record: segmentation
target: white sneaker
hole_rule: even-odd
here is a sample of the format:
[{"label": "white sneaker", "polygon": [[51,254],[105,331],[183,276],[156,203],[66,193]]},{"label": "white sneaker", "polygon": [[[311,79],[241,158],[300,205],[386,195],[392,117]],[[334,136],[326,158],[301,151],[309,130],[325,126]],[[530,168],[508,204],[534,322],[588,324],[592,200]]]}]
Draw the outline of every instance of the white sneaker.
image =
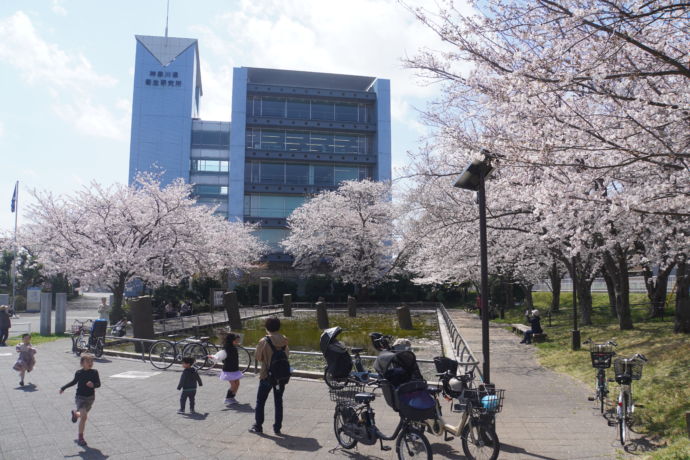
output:
[{"label": "white sneaker", "polygon": [[226,405],[234,405],[240,403],[234,398],[228,398],[230,399],[226,399]]}]

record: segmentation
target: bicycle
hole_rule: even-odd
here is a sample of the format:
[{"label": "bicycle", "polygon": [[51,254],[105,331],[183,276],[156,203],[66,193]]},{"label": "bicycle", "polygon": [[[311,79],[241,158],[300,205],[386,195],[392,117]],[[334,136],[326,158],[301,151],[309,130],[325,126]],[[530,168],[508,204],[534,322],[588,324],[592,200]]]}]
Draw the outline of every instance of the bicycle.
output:
[{"label": "bicycle", "polygon": [[[614,362],[615,379],[608,380],[618,382],[620,389],[616,410],[616,417],[619,428],[619,437],[622,445],[625,445],[627,440],[629,427],[632,426],[632,417],[635,407],[632,391],[632,380],[641,380],[642,374],[642,370],[644,363],[648,361],[644,355],[640,354],[635,354],[629,358],[617,358]],[[643,407],[639,404],[638,407]]]},{"label": "bicycle", "polygon": [[[495,416],[502,410],[505,390],[496,389],[494,385],[486,384],[480,384],[476,389],[473,384],[474,376],[472,370],[465,375],[455,376],[455,371],[447,370],[442,373],[438,373],[440,388],[430,389],[435,399],[436,418],[425,420],[427,431],[436,436],[443,436],[445,441],[449,441],[460,435],[463,452],[467,459],[472,460],[486,459],[497,460],[501,447],[500,442],[495,430]],[[453,425],[445,420],[443,416],[439,393],[451,403],[451,412],[462,414],[457,425]]]},{"label": "bicycle", "polygon": [[[158,369],[167,369],[173,364],[181,361],[183,357],[194,357],[194,367],[201,370],[207,369],[213,366],[213,360],[207,357],[218,352],[219,347],[211,342],[209,337],[198,337],[191,336],[178,341],[163,339],[156,341],[149,350],[149,359],[152,365]],[[251,364],[251,356],[248,350],[242,347],[237,347],[240,367],[240,372],[246,372],[249,368]],[[174,334],[167,337],[174,338]]]},{"label": "bicycle", "polygon": [[588,397],[589,401],[599,400],[600,404],[600,411],[602,414],[605,412],[606,400],[609,394],[608,383],[606,376],[606,369],[611,368],[612,357],[616,354],[614,348],[618,344],[612,340],[605,343],[594,343],[590,337],[589,339],[582,343],[590,345],[590,351],[592,366],[597,370],[595,380],[595,396]]},{"label": "bicycle", "polygon": [[88,345],[88,341],[86,338],[88,332],[92,326],[93,320],[89,319],[89,320],[82,321],[75,319],[71,327],[72,354],[73,353],[78,356],[82,353],[79,350],[85,349]]},{"label": "bicycle", "polygon": [[[397,459],[420,458],[432,459],[432,452],[430,444],[424,433],[424,424],[419,420],[431,415],[428,413],[416,414],[408,412],[413,409],[400,410],[400,420],[392,435],[386,435],[377,428],[375,421],[375,413],[370,404],[376,397],[373,392],[365,392],[365,383],[349,381],[344,387],[329,390],[331,401],[337,402],[334,413],[334,433],[339,444],[346,449],[352,449],[359,443],[366,445],[373,445],[379,442],[381,450],[386,451],[392,450],[390,446],[384,446],[383,441],[395,441]],[[373,391],[381,388],[381,381],[377,380],[368,384],[374,386]],[[425,386],[424,382],[420,383]]]}]

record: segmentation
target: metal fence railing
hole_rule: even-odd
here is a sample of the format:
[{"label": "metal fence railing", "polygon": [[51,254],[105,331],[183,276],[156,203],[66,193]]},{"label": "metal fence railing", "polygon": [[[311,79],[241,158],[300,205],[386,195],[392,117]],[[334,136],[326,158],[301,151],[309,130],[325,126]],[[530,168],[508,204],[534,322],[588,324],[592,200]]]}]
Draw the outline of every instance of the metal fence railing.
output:
[{"label": "metal fence railing", "polygon": [[[210,326],[228,322],[227,312],[224,308],[195,315],[185,316],[178,316],[154,320],[154,333],[163,333],[172,332],[190,329],[197,327]],[[283,311],[282,306],[271,305],[262,307],[256,306],[240,307],[240,315],[241,319],[248,319],[277,314]]]},{"label": "metal fence railing", "polygon": [[473,369],[482,377],[481,371],[478,365],[479,363],[475,357],[471,349],[460,333],[455,324],[450,317],[444,305],[439,302],[438,307],[444,320],[449,333],[455,355],[455,359],[459,362],[459,367],[463,368],[465,374]]}]

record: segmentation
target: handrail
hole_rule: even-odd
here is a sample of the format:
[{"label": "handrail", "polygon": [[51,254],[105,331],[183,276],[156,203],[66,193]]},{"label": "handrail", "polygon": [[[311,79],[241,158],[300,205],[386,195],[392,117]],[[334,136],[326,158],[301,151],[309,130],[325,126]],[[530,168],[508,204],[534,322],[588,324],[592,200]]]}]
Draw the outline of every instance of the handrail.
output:
[{"label": "handrail", "polygon": [[452,341],[455,354],[455,358],[458,362],[460,366],[464,367],[464,372],[467,373],[472,370],[475,370],[483,381],[483,376],[479,367],[479,363],[468,344],[462,337],[455,324],[450,317],[445,307],[442,303],[439,303],[438,309],[440,310],[448,329]]}]

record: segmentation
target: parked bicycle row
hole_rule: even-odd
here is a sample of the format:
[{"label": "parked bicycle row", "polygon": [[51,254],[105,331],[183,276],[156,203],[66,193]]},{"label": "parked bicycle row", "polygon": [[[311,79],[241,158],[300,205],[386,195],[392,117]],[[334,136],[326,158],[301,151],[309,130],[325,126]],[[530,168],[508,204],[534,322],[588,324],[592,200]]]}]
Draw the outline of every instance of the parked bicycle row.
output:
[{"label": "parked bicycle row", "polygon": [[[458,375],[459,362],[441,356],[434,359],[439,384],[430,386],[420,372],[415,355],[411,350],[409,341],[399,340],[391,344],[392,338],[378,333],[370,333],[372,344],[379,352],[372,372],[365,369],[360,358],[361,348],[349,349],[336,338],[343,331],[339,326],[324,331],[321,337],[321,349],[327,363],[324,373],[324,380],[329,388],[330,398],[335,404],[333,428],[338,443],[345,449],[353,449],[357,444],[372,445],[379,443],[382,450],[391,450],[382,441],[394,441],[398,459],[419,458],[431,459],[433,455],[426,433],[444,438],[448,442],[459,436],[465,458],[495,460],[500,453],[500,443],[495,430],[495,418],[503,406],[504,392],[493,385],[476,382],[474,371]],[[388,406],[399,415],[399,421],[392,434],[388,435],[378,429],[372,404],[380,390]],[[454,425],[451,417],[458,423]],[[444,402],[446,407],[444,418]]]},{"label": "parked bicycle row", "polygon": [[[621,444],[625,445],[629,437],[629,431],[634,422],[633,414],[636,407],[633,397],[632,385],[634,380],[641,380],[643,367],[648,360],[644,355],[637,353],[628,358],[620,357],[613,359],[616,355],[615,348],[618,344],[612,340],[602,343],[596,343],[589,339],[583,344],[589,344],[592,366],[596,369],[595,386],[595,396],[589,397],[589,401],[598,401],[601,413],[605,414],[608,404],[609,389],[608,382],[616,382],[619,386],[619,393],[615,403],[615,424],[618,428],[618,436]],[[606,378],[606,371],[613,364],[615,378]],[[638,408],[643,406],[637,404]]]}]

